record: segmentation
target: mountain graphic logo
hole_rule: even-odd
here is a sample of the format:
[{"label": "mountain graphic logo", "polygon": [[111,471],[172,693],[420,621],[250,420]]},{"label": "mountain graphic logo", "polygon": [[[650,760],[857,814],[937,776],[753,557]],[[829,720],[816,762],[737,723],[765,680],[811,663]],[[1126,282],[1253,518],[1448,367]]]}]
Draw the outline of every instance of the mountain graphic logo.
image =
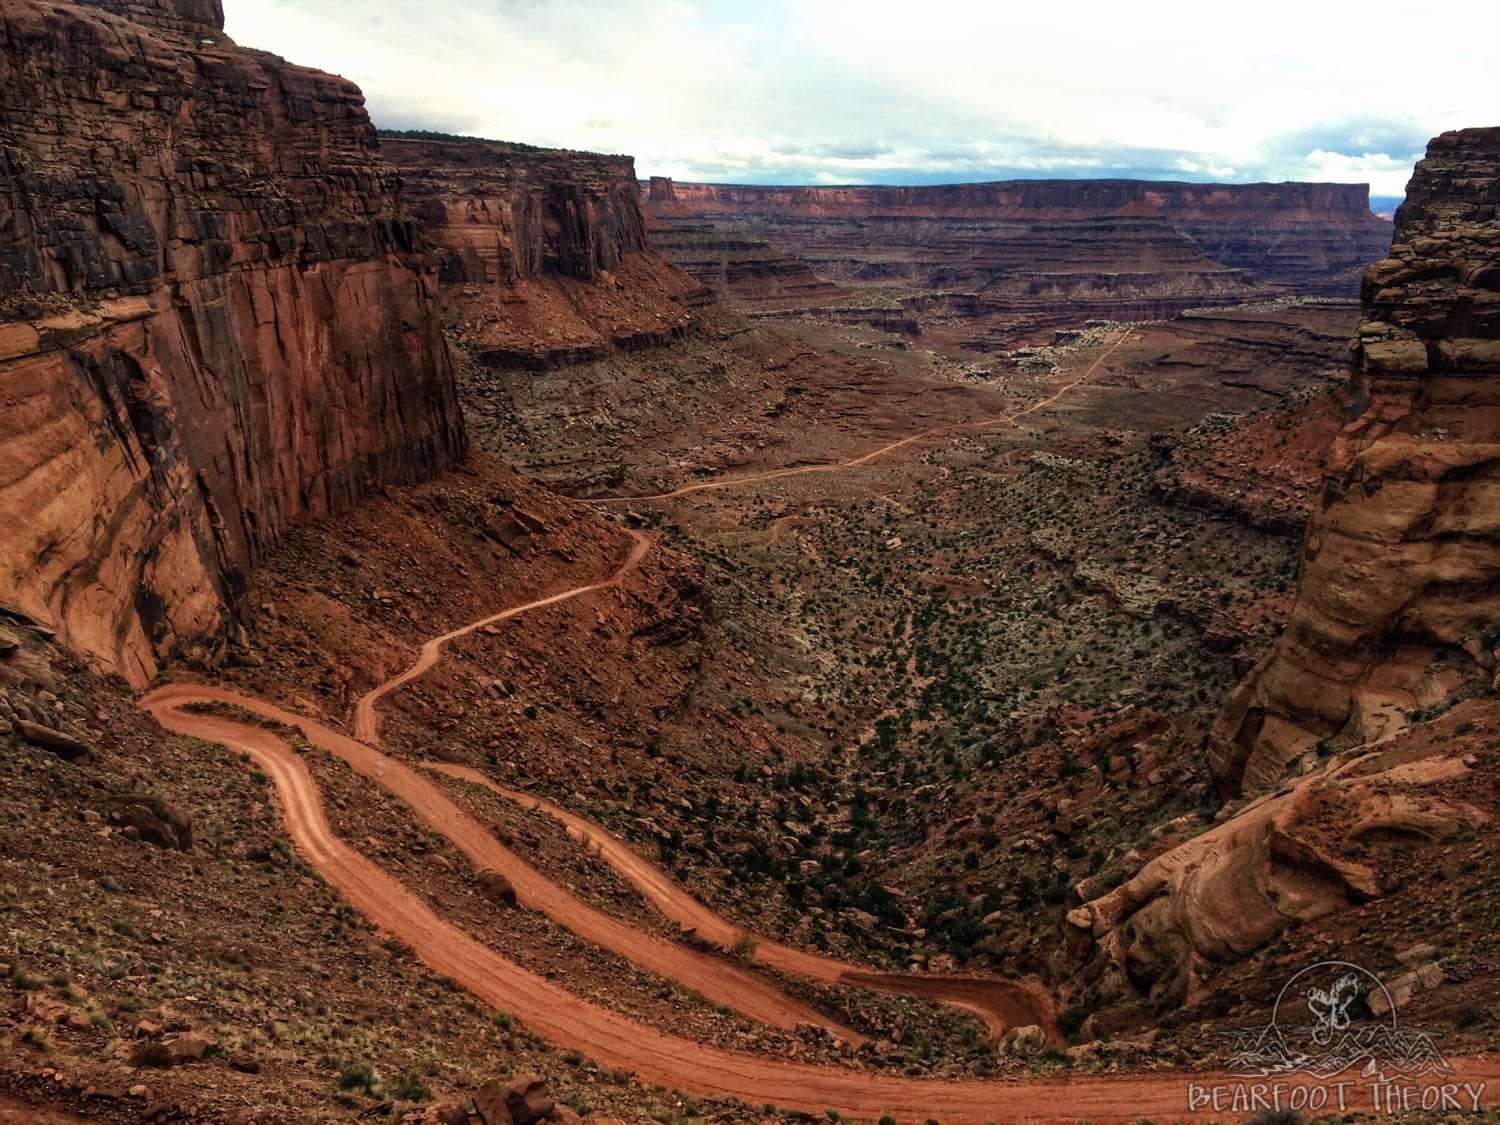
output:
[{"label": "mountain graphic logo", "polygon": [[1325,1082],[1345,1075],[1371,1084],[1446,1078],[1455,1073],[1426,1031],[1400,1026],[1394,997],[1378,976],[1359,966],[1343,961],[1326,961],[1301,969],[1281,988],[1268,1026],[1231,1031],[1232,1046],[1224,1069],[1235,1078],[1257,1078],[1306,1075]]}]

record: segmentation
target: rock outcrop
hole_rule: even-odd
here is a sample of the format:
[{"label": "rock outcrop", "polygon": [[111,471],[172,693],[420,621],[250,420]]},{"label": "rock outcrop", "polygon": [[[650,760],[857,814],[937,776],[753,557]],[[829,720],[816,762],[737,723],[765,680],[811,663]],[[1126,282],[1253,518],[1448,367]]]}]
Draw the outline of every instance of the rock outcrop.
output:
[{"label": "rock outcrop", "polygon": [[1310,922],[1393,890],[1399,881],[1381,845],[1394,841],[1440,844],[1491,821],[1490,813],[1453,795],[1473,773],[1465,759],[1439,754],[1413,763],[1396,752],[1353,754],[1277,792],[1255,800],[1231,818],[1153,860],[1129,881],[1068,913],[1069,936],[1091,950],[1091,982],[1101,995],[1116,997],[1134,987],[1177,1004],[1200,998],[1200,984],[1212,965],[1253,952],[1292,925]]},{"label": "rock outcrop", "polygon": [[[1363,319],[1354,345],[1348,420],[1334,441],[1306,536],[1296,607],[1273,652],[1237,690],[1209,737],[1210,764],[1222,790],[1252,796],[1207,831],[1154,858],[1120,886],[1085,902],[1068,915],[1070,939],[1083,956],[1087,986],[1102,1003],[1141,990],[1173,1003],[1200,999],[1214,965],[1243,957],[1288,930],[1382,898],[1381,916],[1411,908],[1453,841],[1494,826],[1494,671],[1500,634],[1500,448],[1495,436],[1500,398],[1500,129],[1475,129],[1437,137],[1412,178],[1389,258],[1369,267],[1363,282]],[[1467,686],[1479,695],[1438,716],[1421,712]]]},{"label": "rock outcrop", "polygon": [[463,429],[435,300],[436,264],[398,204],[396,172],[383,160],[359,90],[351,83],[231,44],[223,35],[219,0],[126,0],[80,5],[0,0],[0,386],[0,506],[10,523],[0,543],[0,601],[56,627],[64,641],[138,685],[149,681],[163,658],[216,651],[234,628],[234,608],[247,572],[292,521],[344,509],[385,483],[427,478],[464,452]]},{"label": "rock outcrop", "polygon": [[1363,282],[1363,319],[1353,349],[1350,418],[1328,456],[1322,492],[1308,529],[1295,609],[1274,651],[1235,693],[1211,735],[1211,769],[1224,791],[1252,790],[1276,783],[1322,740],[1337,746],[1363,744],[1405,722],[1413,710],[1439,702],[1467,681],[1491,681],[1500,637],[1500,315],[1500,134],[1500,128],[1450,132],[1432,141],[1409,186],[1388,258],[1370,267]]},{"label": "rock outcrop", "polygon": [[632,157],[548,150],[490,142],[451,142],[386,138],[382,150],[404,173],[405,194],[429,239],[439,247],[445,320],[486,367],[540,370],[598,359],[615,349],[631,350],[660,344],[685,332],[710,293],[650,251]]},{"label": "rock outcrop", "polygon": [[1272,294],[1353,295],[1363,266],[1386,251],[1391,226],[1370,213],[1365,186],[1326,184],[1213,185],[1116,180],[1003,182],[915,187],[777,187],[689,184],[654,180],[646,192],[648,215],[663,228],[662,250],[706,281],[736,291],[730,274],[720,283],[706,272],[701,227],[762,239],[800,260],[817,276],[844,287],[941,290],[943,300],[907,299],[900,306],[919,321],[954,316],[988,322],[988,344],[1005,344],[1094,317],[1120,319],[1164,318],[1198,305],[1231,304]]}]

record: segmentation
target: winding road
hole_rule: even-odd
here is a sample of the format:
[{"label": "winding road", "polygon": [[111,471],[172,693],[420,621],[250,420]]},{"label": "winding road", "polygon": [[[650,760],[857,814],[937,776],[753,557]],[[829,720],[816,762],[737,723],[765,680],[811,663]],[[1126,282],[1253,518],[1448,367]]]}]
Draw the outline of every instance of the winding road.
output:
[{"label": "winding road", "polygon": [[[1050,1028],[1055,1024],[1052,1000],[1040,989],[1017,982],[977,977],[883,973],[851,966],[839,961],[754,935],[756,942],[754,960],[777,970],[823,982],[930,999],[978,1014],[986,1023],[992,1045],[1011,1027],[1032,1024]],[[586,843],[665,917],[702,938],[728,951],[740,936],[742,930],[698,901],[607,829],[535,795],[503,788],[472,767],[443,763],[423,763],[427,769],[479,785],[523,806],[541,811],[560,821],[572,838]]]},{"label": "winding road", "polygon": [[[617,585],[650,552],[650,538],[633,531],[634,544],[626,561],[607,578],[504,610],[427,641],[411,666],[369,692],[356,706],[353,737],[284,708],[223,688],[179,681],[145,695],[139,704],[170,731],[218,743],[249,756],[274,782],[288,832],[301,855],[341,896],[383,932],[408,946],[423,963],[494,1007],[511,1011],[530,1031],[655,1086],[817,1113],[830,1110],[855,1118],[939,1119],[946,1123],[1014,1121],[1069,1125],[1081,1119],[1104,1125],[1151,1117],[1208,1121],[1210,1114],[1188,1111],[1189,1082],[1214,1082],[1213,1076],[1168,1073],[1028,1079],[1024,1082],[903,1076],[846,1065],[820,1065],[714,1048],[663,1032],[583,999],[511,961],[438,915],[413,891],[333,833],[308,766],[283,736],[252,721],[197,709],[223,703],[301,731],[308,740],[405,801],[419,820],[440,831],[478,867],[491,867],[510,876],[522,904],[544,912],[581,937],[766,1024],[782,1027],[813,1021],[852,1043],[861,1037],[789,997],[748,968],[646,933],[591,908],[516,856],[421,772],[378,751],[377,701],[433,668],[447,643],[476,629]],[[763,940],[755,958],[766,965],[821,981],[926,996],[982,1014],[993,1033],[1014,1022],[1051,1022],[1047,997],[1011,982],[952,977],[881,974]],[[664,915],[721,945],[732,944],[739,932],[599,826],[528,794],[500,793],[555,816],[576,836],[586,834],[603,856]],[[668,496],[780,476],[858,466],[935,432],[928,430],[839,465],[813,466],[681,489]],[[1458,1080],[1500,1083],[1500,1060],[1484,1056],[1452,1060]],[[1084,380],[1123,339],[1067,388],[1006,420],[1037,410]],[[434,765],[444,773],[499,789],[476,771]]]},{"label": "winding road", "polygon": [[892,442],[847,461],[795,466],[748,475],[687,485],[665,492],[653,494],[595,498],[584,502],[599,505],[627,502],[644,502],[661,501],[701,492],[721,490],[741,485],[759,483],[797,475],[837,472],[864,465],[914,443],[942,434],[969,428],[980,430],[1003,424],[1016,424],[1020,419],[1055,403],[1090,378],[1102,363],[1130,338],[1131,331],[1127,330],[1080,375],[1060,388],[1053,394],[1019,411],[1001,414],[988,420],[945,423]]}]

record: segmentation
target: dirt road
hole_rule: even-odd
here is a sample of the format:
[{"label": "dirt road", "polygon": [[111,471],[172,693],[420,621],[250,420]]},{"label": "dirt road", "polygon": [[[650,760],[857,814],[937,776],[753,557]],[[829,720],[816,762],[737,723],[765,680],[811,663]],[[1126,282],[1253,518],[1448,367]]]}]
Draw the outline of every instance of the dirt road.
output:
[{"label": "dirt road", "polygon": [[1020,419],[1055,403],[1068,393],[1088,380],[1105,360],[1130,338],[1131,332],[1127,330],[1079,376],[1048,397],[1019,411],[1002,414],[989,420],[946,423],[892,442],[860,456],[846,461],[797,466],[743,476],[687,485],[659,494],[597,498],[586,502],[600,505],[613,503],[661,501],[701,492],[720,490],[741,485],[760,483],[796,475],[837,472],[864,465],[914,443],[933,437],[970,428],[983,430],[1001,424],[1017,424]]},{"label": "dirt road", "polygon": [[[234,693],[176,683],[144,698],[142,705],[172,731],[216,742],[248,755],[275,783],[288,830],[299,852],[341,896],[387,934],[409,946],[421,961],[494,1007],[510,1011],[532,1031],[561,1046],[578,1049],[606,1067],[633,1071],[642,1082],[704,1096],[729,1096],[753,1105],[771,1104],[816,1113],[832,1108],[845,1115],[872,1119],[888,1112],[902,1119],[936,1118],[944,1122],[1025,1121],[1070,1125],[1082,1118],[1100,1125],[1134,1121],[1143,1116],[1181,1120],[1207,1120],[1206,1115],[1186,1113],[1189,1075],[1096,1076],[1016,1082],[903,1077],[838,1066],[819,1066],[714,1049],[664,1033],[579,999],[557,984],[522,969],[436,915],[405,886],[332,834],[307,767],[281,736],[249,722],[185,710],[195,703],[223,702]],[[1460,1080],[1500,1081],[1500,1060],[1482,1058],[1455,1061]],[[296,721],[312,740],[331,749],[344,736],[304,719]],[[280,719],[277,709],[260,704],[256,713]]]},{"label": "dirt road", "polygon": [[[973,1012],[985,1020],[992,1044],[1010,1027],[1034,1024],[1054,1030],[1054,1013],[1051,999],[1040,989],[1017,982],[975,977],[883,973],[863,969],[756,935],[755,961],[778,970],[820,981],[930,999]],[[741,935],[740,929],[688,894],[658,867],[647,861],[607,829],[535,795],[503,788],[472,767],[443,763],[423,763],[430,770],[478,784],[525,807],[542,811],[560,821],[573,838],[586,843],[667,918],[726,950],[732,948]]]}]

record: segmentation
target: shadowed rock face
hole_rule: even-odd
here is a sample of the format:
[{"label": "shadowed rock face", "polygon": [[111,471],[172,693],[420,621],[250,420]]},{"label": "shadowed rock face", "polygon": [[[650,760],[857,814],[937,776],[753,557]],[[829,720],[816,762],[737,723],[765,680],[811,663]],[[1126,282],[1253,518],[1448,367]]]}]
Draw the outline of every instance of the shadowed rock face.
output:
[{"label": "shadowed rock face", "polygon": [[1363,281],[1363,319],[1353,349],[1351,418],[1328,455],[1323,491],[1307,532],[1297,604],[1276,649],[1236,692],[1213,732],[1210,748],[1212,770],[1226,792],[1274,785],[1318,740],[1356,746],[1405,721],[1402,712],[1439,701],[1465,681],[1490,679],[1500,638],[1500,129],[1471,129],[1438,136],[1417,168],[1398,216],[1390,257],[1370,267]]},{"label": "shadowed rock face", "polygon": [[224,18],[222,0],[80,0],[84,4],[120,15],[135,22],[163,30],[187,33],[215,33],[223,31]]},{"label": "shadowed rock face", "polygon": [[216,651],[230,627],[246,573],[292,521],[345,509],[384,483],[427,478],[464,452],[463,430],[434,298],[435,264],[396,201],[396,173],[382,160],[359,90],[351,83],[232,46],[219,32],[221,13],[215,0],[162,0],[80,6],[0,0],[0,387],[0,510],[11,524],[0,541],[0,602],[57,627],[65,640],[138,685],[150,680],[163,657]]}]

